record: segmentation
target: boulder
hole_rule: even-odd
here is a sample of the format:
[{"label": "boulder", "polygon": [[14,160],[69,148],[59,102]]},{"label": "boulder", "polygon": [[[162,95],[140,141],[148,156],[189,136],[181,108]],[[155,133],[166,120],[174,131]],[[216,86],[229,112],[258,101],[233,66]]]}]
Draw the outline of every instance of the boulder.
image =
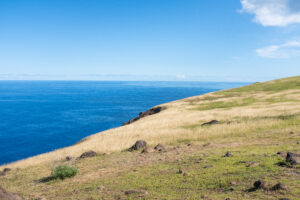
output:
[{"label": "boulder", "polygon": [[145,143],[147,142],[143,140],[139,140],[137,141],[136,141],[134,145],[129,149],[132,150],[138,150],[146,148],[147,143]]},{"label": "boulder", "polygon": [[97,156],[97,153],[93,151],[87,151],[89,152],[84,152],[80,157],[80,158],[84,158]]},{"label": "boulder", "polygon": [[292,153],[293,152],[288,152],[286,158],[286,162],[288,162],[292,164],[293,165],[295,165],[300,164],[300,154]]},{"label": "boulder", "polygon": [[156,151],[161,151],[166,150],[166,149],[165,145],[161,144],[156,145],[154,148]]},{"label": "boulder", "polygon": [[0,200],[24,200],[24,199],[17,195],[9,192],[4,189],[0,186]]}]

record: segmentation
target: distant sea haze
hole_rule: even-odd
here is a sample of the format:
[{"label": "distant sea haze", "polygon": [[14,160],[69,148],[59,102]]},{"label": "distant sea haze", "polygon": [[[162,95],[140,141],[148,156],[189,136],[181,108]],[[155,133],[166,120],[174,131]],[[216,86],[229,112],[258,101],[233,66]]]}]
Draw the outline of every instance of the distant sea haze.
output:
[{"label": "distant sea haze", "polygon": [[0,81],[0,153],[0,165],[54,150],[60,148],[72,145],[87,136],[98,132],[119,126],[130,119],[136,117],[140,111],[144,111],[156,105],[188,97],[224,89],[242,86],[250,83],[208,82],[137,82],[115,81]]}]

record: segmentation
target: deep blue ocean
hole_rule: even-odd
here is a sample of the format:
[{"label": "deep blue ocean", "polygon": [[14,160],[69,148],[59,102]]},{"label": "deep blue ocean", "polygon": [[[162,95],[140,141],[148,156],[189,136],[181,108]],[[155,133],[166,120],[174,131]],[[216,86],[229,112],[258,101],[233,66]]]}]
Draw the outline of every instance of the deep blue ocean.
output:
[{"label": "deep blue ocean", "polygon": [[218,90],[232,88],[248,84],[246,83],[183,82],[128,82],[106,81],[0,81],[0,165],[53,150],[71,145],[91,134],[119,126],[130,119],[137,116],[139,112],[144,111],[156,105],[183,98],[202,94]]}]

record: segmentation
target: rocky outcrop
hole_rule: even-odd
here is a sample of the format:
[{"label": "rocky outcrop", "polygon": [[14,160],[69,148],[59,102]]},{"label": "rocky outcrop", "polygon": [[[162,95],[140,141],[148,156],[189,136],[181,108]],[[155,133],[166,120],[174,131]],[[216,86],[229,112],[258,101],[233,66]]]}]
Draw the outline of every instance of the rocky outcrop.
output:
[{"label": "rocky outcrop", "polygon": [[24,200],[24,199],[17,195],[9,192],[4,189],[0,186],[0,200]]},{"label": "rocky outcrop", "polygon": [[160,112],[160,110],[161,112],[163,108],[159,106],[160,107],[155,107],[148,110],[144,112],[139,113],[139,115],[135,118],[134,118],[123,124],[123,126],[126,125],[130,124],[138,120],[147,116],[155,114]]},{"label": "rocky outcrop", "polygon": [[201,123],[201,126],[212,125],[217,124],[220,122],[216,120],[211,120],[211,121],[203,123],[202,125]]}]

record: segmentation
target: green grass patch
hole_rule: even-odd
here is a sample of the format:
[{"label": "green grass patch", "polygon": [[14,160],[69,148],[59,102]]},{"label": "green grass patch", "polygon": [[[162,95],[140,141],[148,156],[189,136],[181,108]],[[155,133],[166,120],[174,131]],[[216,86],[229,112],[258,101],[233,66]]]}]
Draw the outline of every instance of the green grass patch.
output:
[{"label": "green grass patch", "polygon": [[250,97],[252,98],[245,98],[240,100],[226,101],[220,101],[207,103],[199,105],[196,109],[199,110],[204,110],[221,109],[229,109],[234,107],[238,107],[247,106],[255,103],[258,102],[258,99],[254,98]]},{"label": "green grass patch", "polygon": [[296,89],[300,89],[300,76],[296,76],[298,77],[293,77],[282,79],[275,80],[267,82],[260,83],[256,83],[246,86],[238,88],[217,92],[217,94],[235,93],[254,92],[278,92],[286,90]]},{"label": "green grass patch", "polygon": [[65,165],[59,165],[56,167],[55,168],[52,173],[52,177],[55,179],[62,179],[62,180],[66,178],[72,177],[76,175],[78,171],[77,168],[71,166]]}]

